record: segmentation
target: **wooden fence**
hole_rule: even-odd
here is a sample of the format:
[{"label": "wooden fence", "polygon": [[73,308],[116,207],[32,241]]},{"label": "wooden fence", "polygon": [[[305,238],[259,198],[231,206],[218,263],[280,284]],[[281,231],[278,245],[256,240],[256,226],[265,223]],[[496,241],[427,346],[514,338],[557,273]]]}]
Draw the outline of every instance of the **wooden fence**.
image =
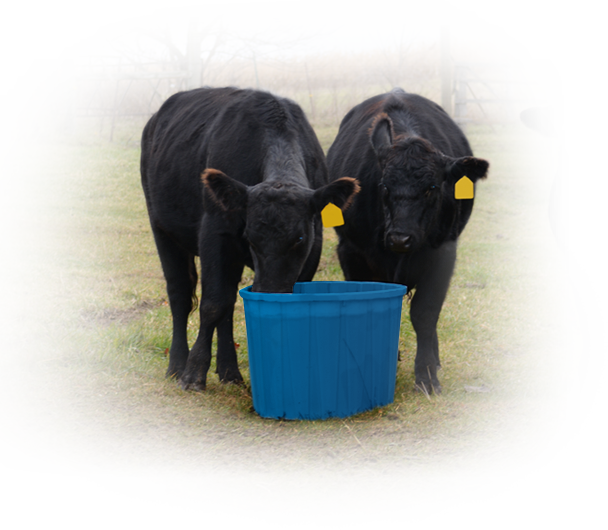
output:
[{"label": "wooden fence", "polygon": [[517,123],[519,119],[519,111],[528,106],[561,105],[568,104],[581,93],[588,84],[597,79],[608,82],[608,65],[600,66],[591,66],[571,64],[526,64],[455,61],[450,54],[450,26],[441,26],[441,106],[466,130],[467,123],[487,123],[491,128],[493,124]]},{"label": "wooden fence", "polygon": [[[608,82],[608,66],[587,66],[568,64],[523,64],[501,63],[479,63],[454,61],[454,118],[462,124],[478,121],[469,117],[469,105],[475,105],[480,110],[485,122],[516,123],[520,114],[515,112],[519,106],[566,105],[579,95],[588,84],[597,79]],[[501,105],[505,111],[501,114],[491,116],[486,109],[487,105]],[[573,79],[562,80],[559,76],[565,74]],[[496,76],[497,70],[503,74]]]},{"label": "wooden fence", "polygon": [[[594,79],[608,80],[608,66],[589,66],[566,64],[525,64],[454,61],[450,51],[450,26],[440,26],[441,44],[441,106],[466,130],[467,123],[486,123],[491,127],[497,123],[517,123],[520,110],[527,106],[538,106],[569,103]],[[88,56],[89,64],[75,64],[74,37],[63,37],[63,96],[66,131],[71,134],[76,133],[76,116],[83,117],[112,117],[111,142],[116,120],[119,116],[134,115],[121,112],[121,106],[134,81],[146,81],[153,90],[148,105],[148,114],[153,114],[152,103],[156,97],[161,103],[163,98],[157,89],[161,80],[170,79],[186,83],[186,89],[200,87],[201,67],[201,34],[193,31],[186,69],[181,70],[163,71],[163,66],[139,65],[124,65],[119,57],[111,58],[119,61],[111,66],[103,62],[109,57]],[[114,82],[114,92],[111,105],[93,106],[95,96],[102,94],[100,84],[103,80]],[[83,82],[95,83],[95,87],[85,106],[76,107],[77,83]],[[311,98],[311,111],[314,119],[315,110]],[[98,59],[102,63],[93,63],[92,58]]]}]

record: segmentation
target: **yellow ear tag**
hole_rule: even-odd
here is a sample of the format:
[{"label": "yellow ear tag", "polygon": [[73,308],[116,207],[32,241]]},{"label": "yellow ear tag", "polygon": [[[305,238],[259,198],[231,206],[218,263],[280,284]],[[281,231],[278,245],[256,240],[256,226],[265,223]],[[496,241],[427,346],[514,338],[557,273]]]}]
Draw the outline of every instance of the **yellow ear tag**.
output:
[{"label": "yellow ear tag", "polygon": [[329,228],[344,225],[344,220],[342,210],[338,207],[332,203],[328,203],[326,207],[321,211],[323,226]]},{"label": "yellow ear tag", "polygon": [[474,184],[468,177],[464,176],[456,182],[455,187],[455,199],[474,199]]}]

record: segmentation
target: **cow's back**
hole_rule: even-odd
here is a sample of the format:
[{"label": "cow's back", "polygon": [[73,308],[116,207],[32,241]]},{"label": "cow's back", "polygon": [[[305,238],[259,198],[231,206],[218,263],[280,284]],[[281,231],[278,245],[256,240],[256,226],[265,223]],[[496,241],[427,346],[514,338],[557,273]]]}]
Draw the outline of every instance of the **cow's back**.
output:
[{"label": "cow's back", "polygon": [[413,133],[430,141],[434,146],[445,154],[453,157],[472,156],[472,152],[468,142],[462,131],[443,109],[435,103],[419,95],[408,93],[399,88],[388,93],[372,97],[356,106],[347,113],[340,124],[338,136],[330,148],[327,155],[329,170],[333,178],[340,178],[336,175],[347,175],[355,177],[355,171],[365,180],[365,175],[372,179],[380,177],[380,169],[375,160],[368,133],[373,121],[378,114],[387,113],[393,121],[396,134]]},{"label": "cow's back", "polygon": [[310,188],[315,189],[327,183],[327,173],[322,150],[314,133],[300,108],[289,100],[277,97],[265,92],[227,87],[229,88],[202,88],[175,94],[168,99],[146,125],[142,138],[141,173],[151,223],[178,240],[183,246],[196,253],[198,233],[204,211],[203,188],[200,174],[208,167],[212,167],[249,186],[262,182],[265,155],[268,145],[278,137],[284,137],[287,142],[297,142],[302,147]]},{"label": "cow's back", "polygon": [[238,90],[230,88],[212,89],[202,88],[175,94],[168,99],[146,125],[142,138],[141,170],[142,184],[146,198],[150,219],[153,225],[171,235],[185,247],[192,251],[196,250],[198,227],[203,213],[201,173],[205,166],[205,147],[212,130],[212,125],[225,105],[238,94]]}]

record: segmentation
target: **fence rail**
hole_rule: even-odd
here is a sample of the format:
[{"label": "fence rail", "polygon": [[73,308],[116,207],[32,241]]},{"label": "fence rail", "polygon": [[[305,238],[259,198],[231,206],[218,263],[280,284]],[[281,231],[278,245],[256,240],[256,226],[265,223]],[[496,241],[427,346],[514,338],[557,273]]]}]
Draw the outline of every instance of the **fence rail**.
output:
[{"label": "fence rail", "polygon": [[[515,123],[523,105],[562,105],[571,102],[594,79],[608,80],[608,65],[598,66],[571,64],[523,64],[508,62],[487,62],[453,61],[450,50],[450,26],[440,26],[441,38],[441,105],[465,130],[468,123],[487,123],[491,126],[496,123]],[[184,80],[188,89],[200,86],[201,68],[200,33],[193,32],[188,52],[187,69],[165,71],[166,65],[156,67],[163,71],[149,71],[154,68],[151,64],[123,65],[119,56],[88,56],[89,63],[75,65],[74,42],[73,37],[63,37],[63,85],[61,89],[52,89],[52,102],[59,101],[63,95],[66,130],[73,134],[76,130],[76,116],[83,117],[112,117],[111,141],[117,117],[149,115],[153,112],[152,104],[164,101],[159,89],[164,80],[175,80],[181,89]],[[146,81],[152,90],[148,103],[148,112],[122,112],[121,107],[133,83]],[[95,83],[95,87],[85,106],[76,107],[77,83]],[[112,98],[108,97],[106,84],[106,100],[101,89],[101,82],[114,82],[114,92]],[[311,112],[314,119],[315,110],[311,96]],[[308,93],[312,94],[307,71]],[[108,64],[112,58],[119,64]]]},{"label": "fence rail", "polygon": [[[588,84],[597,79],[608,81],[608,66],[593,66],[569,64],[534,64],[492,63],[461,61],[454,61],[453,87],[454,101],[454,118],[465,130],[468,123],[487,123],[491,126],[495,123],[515,123],[517,119],[516,105],[566,105],[579,95]],[[481,119],[469,115],[469,105],[475,105],[482,115]],[[563,81],[559,77],[563,72],[570,76],[575,75],[580,72],[576,79]],[[492,77],[488,75],[488,70],[502,70],[502,77]],[[488,106],[501,106],[500,112],[490,111]],[[535,75],[535,79],[522,79],[532,71]],[[538,75],[543,72],[547,72],[547,80]],[[531,97],[528,89],[538,88]],[[475,93],[479,89],[483,91],[483,96]],[[594,72],[593,76],[589,79],[590,72]],[[558,79],[550,78],[558,74]],[[553,89],[548,94],[546,89]],[[519,94],[515,93],[517,87]]]},{"label": "fence rail", "polygon": [[189,79],[191,74],[187,71],[177,70],[173,72],[114,72],[83,74],[75,74],[76,81],[121,81],[157,79]]}]

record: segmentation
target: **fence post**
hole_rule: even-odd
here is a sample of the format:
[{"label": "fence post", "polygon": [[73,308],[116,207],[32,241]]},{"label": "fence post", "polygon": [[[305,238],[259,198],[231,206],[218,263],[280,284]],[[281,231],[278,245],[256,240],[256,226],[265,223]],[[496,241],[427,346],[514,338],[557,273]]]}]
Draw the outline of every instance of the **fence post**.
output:
[{"label": "fence post", "polygon": [[191,90],[194,88],[200,88],[201,84],[201,41],[202,33],[199,31],[192,31],[190,34],[190,46],[188,46],[188,70],[191,74],[186,83],[186,89]]},{"label": "fence post", "polygon": [[254,49],[252,49],[252,57],[254,69],[255,79],[256,85],[256,89],[260,90],[260,84],[258,70],[257,65],[256,54]]},{"label": "fence post", "polygon": [[441,31],[440,45],[441,77],[441,105],[448,115],[452,116],[452,65],[450,57],[449,26],[442,26]]},{"label": "fence post", "polygon": [[304,63],[306,78],[307,87],[309,99],[311,110],[311,116],[310,121],[314,123],[315,121],[315,109],[313,100],[313,96],[309,77],[307,65],[306,60]]},{"label": "fence post", "polygon": [[[515,86],[513,83],[509,83],[509,81],[513,81],[514,77],[513,72],[513,67],[508,65],[505,69],[505,99],[515,99]],[[505,107],[507,111],[507,121],[515,121],[515,105],[512,103],[505,103]]]},{"label": "fence post", "polygon": [[117,78],[114,93],[114,97],[113,106],[112,110],[110,127],[109,142],[112,143],[113,141],[113,137],[116,121],[119,114],[119,109],[120,105],[118,97],[120,85],[120,80]]},{"label": "fence post", "polygon": [[467,95],[467,70],[466,66],[457,66],[454,70],[454,75],[458,84],[458,91],[456,94],[456,98],[454,102],[454,117],[460,126],[460,127],[466,134],[467,130],[467,124],[466,120],[467,114],[467,105],[466,101]]},{"label": "fence post", "polygon": [[63,59],[63,112],[65,116],[65,129],[68,134],[76,134],[76,72],[74,68],[74,37],[62,37]]}]

